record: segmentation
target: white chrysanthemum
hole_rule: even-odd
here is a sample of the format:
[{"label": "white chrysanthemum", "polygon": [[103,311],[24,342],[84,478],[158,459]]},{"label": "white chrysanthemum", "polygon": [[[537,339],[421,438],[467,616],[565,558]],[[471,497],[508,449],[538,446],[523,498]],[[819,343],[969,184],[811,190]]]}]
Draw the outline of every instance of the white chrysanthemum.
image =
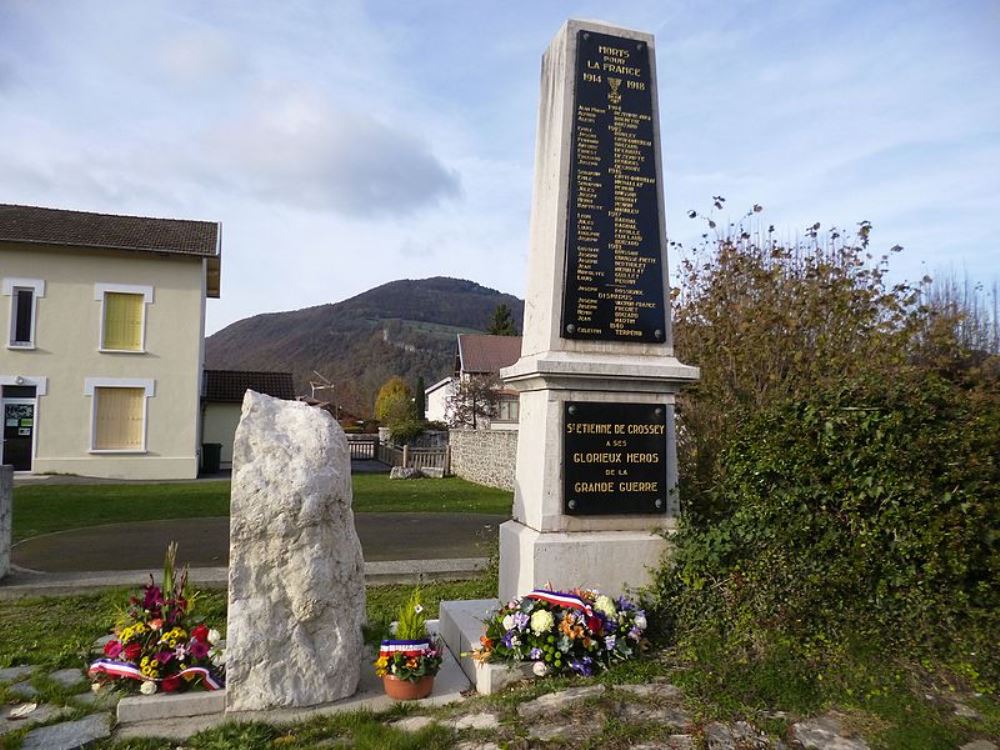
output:
[{"label": "white chrysanthemum", "polygon": [[644,614],[637,614],[634,621],[636,626],[637,627],[642,630],[645,630],[647,626],[647,622],[646,618]]},{"label": "white chrysanthemum", "polygon": [[103,685],[99,682],[93,682],[90,687],[91,687],[92,692],[97,693],[101,690],[102,686]]},{"label": "white chrysanthemum", "polygon": [[208,633],[208,641],[213,644],[218,643],[221,639],[221,633],[216,629],[210,629]]},{"label": "white chrysanthemum", "polygon": [[546,610],[537,610],[531,615],[530,624],[532,632],[536,635],[540,635],[551,630],[554,625],[554,619],[552,613]]},{"label": "white chrysanthemum", "polygon": [[144,695],[154,695],[157,691],[157,686],[155,682],[151,680],[145,680],[140,687],[140,692]]},{"label": "white chrysanthemum", "polygon": [[547,666],[544,661],[537,661],[532,665],[532,670],[535,675],[539,677],[544,677],[549,671]]},{"label": "white chrysanthemum", "polygon": [[608,595],[598,596],[594,604],[594,609],[604,614],[610,618],[615,618],[617,615],[617,610],[613,601]]},{"label": "white chrysanthemum", "polygon": [[513,615],[509,614],[502,619],[502,626],[505,631],[509,631],[514,628],[515,624],[516,624]]}]

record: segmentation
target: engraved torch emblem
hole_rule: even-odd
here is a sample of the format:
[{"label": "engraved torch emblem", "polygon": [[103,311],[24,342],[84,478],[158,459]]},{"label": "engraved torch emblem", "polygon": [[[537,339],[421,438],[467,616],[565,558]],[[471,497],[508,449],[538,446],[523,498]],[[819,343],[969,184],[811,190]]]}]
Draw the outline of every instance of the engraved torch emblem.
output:
[{"label": "engraved torch emblem", "polygon": [[622,79],[618,78],[609,77],[608,80],[610,87],[608,98],[609,98],[609,103],[617,105],[621,103],[621,93],[619,92],[619,88],[622,82]]}]

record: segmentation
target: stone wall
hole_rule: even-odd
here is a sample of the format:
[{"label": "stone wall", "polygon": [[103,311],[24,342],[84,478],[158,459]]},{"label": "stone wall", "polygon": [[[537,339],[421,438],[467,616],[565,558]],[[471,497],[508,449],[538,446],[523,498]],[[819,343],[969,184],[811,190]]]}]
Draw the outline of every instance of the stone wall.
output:
[{"label": "stone wall", "polygon": [[450,430],[451,462],[451,470],[453,474],[473,482],[502,489],[513,490],[514,486],[518,431],[478,430],[457,430]]},{"label": "stone wall", "polygon": [[10,558],[12,534],[13,477],[13,467],[9,465],[0,466],[0,580],[10,571]]}]

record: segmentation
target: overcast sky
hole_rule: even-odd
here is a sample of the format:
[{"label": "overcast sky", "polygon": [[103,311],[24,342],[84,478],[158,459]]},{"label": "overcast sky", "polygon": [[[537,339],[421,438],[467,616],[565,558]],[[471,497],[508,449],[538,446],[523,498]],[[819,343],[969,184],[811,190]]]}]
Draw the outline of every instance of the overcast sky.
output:
[{"label": "overcast sky", "polygon": [[0,0],[0,202],[117,213],[216,220],[223,222],[222,299],[209,303],[209,333],[248,315],[338,301],[390,280],[450,274],[522,296],[525,282],[540,56],[566,17],[596,18],[656,34],[668,235],[688,243],[702,231],[684,212],[708,207],[712,194],[725,195],[734,217],[755,202],[765,205],[767,220],[789,237],[816,221],[850,227],[867,218],[875,225],[875,248],[906,247],[893,264],[901,278],[949,268],[991,282],[1000,264],[1000,3],[995,0],[812,2],[796,0],[750,2],[657,0],[624,3],[524,0],[497,2],[249,2]]}]

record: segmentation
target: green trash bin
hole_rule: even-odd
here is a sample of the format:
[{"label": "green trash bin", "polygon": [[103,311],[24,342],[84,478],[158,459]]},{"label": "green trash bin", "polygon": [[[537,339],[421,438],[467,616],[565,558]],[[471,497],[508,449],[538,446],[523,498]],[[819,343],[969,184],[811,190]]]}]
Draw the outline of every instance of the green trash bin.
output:
[{"label": "green trash bin", "polygon": [[215,474],[220,473],[222,444],[216,443],[202,443],[202,474]]}]

